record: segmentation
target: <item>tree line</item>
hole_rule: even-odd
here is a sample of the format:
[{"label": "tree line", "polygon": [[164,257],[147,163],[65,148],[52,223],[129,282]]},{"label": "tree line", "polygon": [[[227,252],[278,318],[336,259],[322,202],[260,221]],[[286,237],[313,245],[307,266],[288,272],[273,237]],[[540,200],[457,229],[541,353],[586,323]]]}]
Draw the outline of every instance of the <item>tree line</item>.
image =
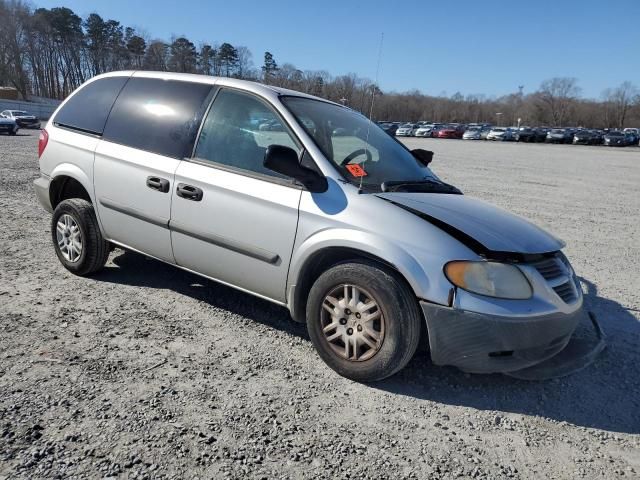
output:
[{"label": "tree line", "polygon": [[619,128],[627,126],[640,126],[640,91],[631,81],[605,90],[599,99],[583,98],[576,78],[554,78],[544,81],[535,92],[524,94],[522,87],[515,92],[498,97],[479,95],[426,95],[418,90],[400,93],[381,91],[374,82],[353,73],[335,76],[324,70],[301,70],[289,63],[278,64],[272,53],[265,51],[259,67],[254,64],[252,52],[248,48],[227,43],[201,42],[197,44],[183,36],[167,41],[156,39],[112,19],[105,19],[95,13],[82,18],[67,7],[34,8],[20,0],[0,0],[0,86],[13,86],[25,100],[35,96],[62,99],[89,78],[109,71],[132,69],[195,73],[246,79],[301,91],[342,103],[373,117],[378,120],[453,122],[483,122],[505,125],[522,125],[583,126],[595,128]]}]

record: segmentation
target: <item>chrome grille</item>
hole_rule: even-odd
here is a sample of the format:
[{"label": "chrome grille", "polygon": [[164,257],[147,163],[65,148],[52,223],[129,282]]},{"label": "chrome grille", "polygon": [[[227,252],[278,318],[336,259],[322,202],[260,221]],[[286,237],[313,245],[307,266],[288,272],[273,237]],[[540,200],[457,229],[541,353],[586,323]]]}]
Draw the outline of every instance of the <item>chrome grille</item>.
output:
[{"label": "chrome grille", "polygon": [[552,288],[565,303],[570,303],[576,300],[577,297],[571,281],[567,282]]}]

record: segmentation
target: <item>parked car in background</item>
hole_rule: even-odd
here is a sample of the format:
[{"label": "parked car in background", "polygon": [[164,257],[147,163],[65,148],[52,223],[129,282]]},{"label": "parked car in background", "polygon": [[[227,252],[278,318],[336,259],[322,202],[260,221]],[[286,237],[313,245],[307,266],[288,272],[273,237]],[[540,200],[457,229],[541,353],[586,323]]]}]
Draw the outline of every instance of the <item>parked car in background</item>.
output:
[{"label": "parked car in background", "polygon": [[632,139],[632,141],[631,139],[632,144],[637,144],[640,139],[640,129],[636,128],[624,128],[623,133],[630,135],[631,135]]},{"label": "parked car in background", "polygon": [[0,133],[6,133],[10,135],[16,135],[19,129],[19,127],[15,121],[9,118],[4,117],[0,117]]},{"label": "parked car in background", "polygon": [[41,124],[38,118],[34,115],[30,115],[28,112],[19,110],[5,110],[0,113],[0,117],[10,119],[15,121],[17,125],[21,128],[32,128],[37,129],[41,128]]},{"label": "parked car in background", "polygon": [[503,127],[493,127],[487,136],[487,140],[496,141],[515,141],[515,133],[512,129]]},{"label": "parked car in background", "polygon": [[604,146],[629,146],[635,144],[633,135],[629,133],[625,133],[621,131],[609,131],[604,137]]},{"label": "parked car in background", "polygon": [[260,124],[258,128],[259,131],[283,131],[283,126],[282,124],[279,120],[273,119],[266,122]]},{"label": "parked car in background", "polygon": [[437,138],[461,139],[463,135],[464,131],[464,127],[460,125],[448,125],[442,128],[437,131]]},{"label": "parked car in background", "polygon": [[536,142],[545,142],[547,134],[550,129],[546,127],[538,127],[533,129],[534,134],[533,141]]},{"label": "parked car in background", "polygon": [[419,126],[420,127],[415,130],[414,136],[419,137],[430,137],[434,126],[433,124],[424,124]]},{"label": "parked car in background", "polygon": [[414,136],[415,131],[419,128],[416,124],[407,123],[402,125],[396,130],[395,135],[398,136]]},{"label": "parked car in background", "polygon": [[579,144],[588,145],[594,145],[600,143],[600,138],[597,131],[586,129],[576,131],[573,135],[572,143],[575,145]]},{"label": "parked car in background", "polygon": [[430,133],[430,136],[433,138],[437,138],[438,136],[438,132],[442,129],[446,128],[446,125],[442,124],[437,124],[439,125],[434,125]]},{"label": "parked car in background", "polygon": [[480,126],[470,126],[463,134],[462,139],[467,140],[486,140],[488,135],[491,130],[491,128]]},{"label": "parked car in background", "polygon": [[560,143],[562,144],[571,143],[573,139],[573,132],[568,129],[560,128],[556,128],[550,130],[547,134],[545,142],[550,143]]},{"label": "parked car in background", "polygon": [[535,141],[535,132],[533,128],[526,126],[521,127],[511,127],[515,132],[516,141],[521,142],[531,142]]},{"label": "parked car in background", "polygon": [[392,136],[394,136],[399,126],[394,123],[384,123],[379,126],[385,131],[385,132]]}]

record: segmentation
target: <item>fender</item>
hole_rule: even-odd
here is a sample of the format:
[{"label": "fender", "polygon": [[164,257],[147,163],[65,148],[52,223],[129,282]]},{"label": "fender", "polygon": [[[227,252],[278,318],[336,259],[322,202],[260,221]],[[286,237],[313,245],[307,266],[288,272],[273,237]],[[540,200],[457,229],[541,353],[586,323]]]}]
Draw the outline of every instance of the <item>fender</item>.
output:
[{"label": "fender", "polygon": [[417,259],[396,244],[370,232],[341,228],[330,228],[316,233],[306,239],[294,249],[294,254],[291,260],[287,285],[288,299],[289,306],[292,310],[296,284],[300,285],[302,273],[309,259],[324,249],[340,247],[361,251],[367,254],[378,258],[393,266],[407,281],[418,298],[425,298],[425,294],[429,288],[430,281]]},{"label": "fender", "polygon": [[83,186],[88,193],[95,206],[95,198],[93,184],[92,180],[88,176],[82,169],[75,165],[70,163],[61,163],[54,168],[50,175],[52,183],[57,177],[63,176],[67,176],[75,179]]},{"label": "fender", "polygon": [[[72,178],[79,182],[85,189],[88,193],[92,203],[95,207],[96,203],[94,188],[92,180],[88,176],[82,169],[75,165],[70,163],[62,163],[57,165],[51,173],[51,183],[58,177],[63,176],[67,176]],[[99,227],[103,236],[105,236],[105,234],[99,214],[98,209],[94,207],[94,211],[98,222]]]}]

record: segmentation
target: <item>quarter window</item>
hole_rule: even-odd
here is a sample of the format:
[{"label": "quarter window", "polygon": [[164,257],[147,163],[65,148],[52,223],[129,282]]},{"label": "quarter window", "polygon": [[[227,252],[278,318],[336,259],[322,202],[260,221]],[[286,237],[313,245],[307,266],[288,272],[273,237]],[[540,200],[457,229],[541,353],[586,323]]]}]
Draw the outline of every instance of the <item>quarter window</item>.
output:
[{"label": "quarter window", "polygon": [[107,118],[116,98],[129,78],[125,76],[114,76],[96,80],[82,87],[68,99],[54,118],[54,124],[97,135],[102,135]]},{"label": "quarter window", "polygon": [[150,78],[140,78],[132,77],[115,102],[104,131],[104,138],[112,142],[170,157],[181,159],[191,155],[198,128],[213,86],[208,84]]},{"label": "quarter window", "polygon": [[254,96],[223,88],[217,95],[204,123],[196,148],[195,156],[199,159],[273,177],[287,178],[263,166],[265,150],[270,145],[281,145],[290,147],[299,152],[300,150],[280,118],[271,108]]}]

